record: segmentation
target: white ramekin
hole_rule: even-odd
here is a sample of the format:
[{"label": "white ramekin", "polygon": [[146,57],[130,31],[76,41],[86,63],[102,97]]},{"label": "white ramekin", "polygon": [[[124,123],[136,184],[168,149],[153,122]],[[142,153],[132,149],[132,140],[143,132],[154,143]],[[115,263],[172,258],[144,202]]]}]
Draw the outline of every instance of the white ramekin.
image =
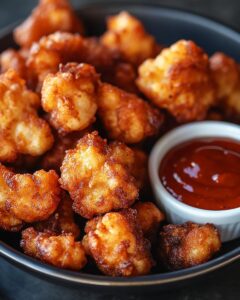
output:
[{"label": "white ramekin", "polygon": [[155,196],[157,205],[165,211],[168,222],[175,224],[180,224],[187,221],[191,221],[202,224],[205,223],[213,223],[220,231],[222,241],[229,241],[240,237],[240,208],[217,211],[201,209],[190,206],[179,201],[172,196],[165,188],[161,182],[159,176],[159,166],[166,153],[175,146],[189,140],[206,137],[221,138],[228,138],[240,141],[240,126],[224,122],[210,121],[203,121],[181,126],[171,131],[162,137],[154,146],[150,155],[149,164],[149,172],[151,183]]}]

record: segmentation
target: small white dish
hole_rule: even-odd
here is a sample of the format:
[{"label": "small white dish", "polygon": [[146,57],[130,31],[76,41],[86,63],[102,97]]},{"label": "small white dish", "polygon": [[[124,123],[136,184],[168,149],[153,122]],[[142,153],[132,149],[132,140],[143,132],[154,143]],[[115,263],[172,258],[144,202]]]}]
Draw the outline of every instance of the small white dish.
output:
[{"label": "small white dish", "polygon": [[172,148],[189,140],[211,137],[216,138],[227,138],[240,141],[240,126],[226,122],[210,121],[202,121],[181,126],[171,131],[165,135],[156,143],[151,152],[149,162],[149,172],[151,184],[155,195],[157,205],[165,211],[167,219],[170,223],[177,224],[181,224],[185,222],[190,221],[202,224],[207,223],[212,223],[219,229],[223,243],[240,237],[240,207],[238,208],[226,210],[217,210],[219,211],[201,209],[190,206],[174,198],[164,187],[159,177],[159,167],[162,160],[169,151]]}]

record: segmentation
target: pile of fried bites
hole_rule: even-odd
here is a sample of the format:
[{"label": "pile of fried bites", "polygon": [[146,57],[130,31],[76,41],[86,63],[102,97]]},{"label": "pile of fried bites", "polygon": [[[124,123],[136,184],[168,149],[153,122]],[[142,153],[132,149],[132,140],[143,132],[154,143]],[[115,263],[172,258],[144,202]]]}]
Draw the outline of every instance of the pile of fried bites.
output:
[{"label": "pile of fried bites", "polygon": [[80,271],[88,262],[94,262],[102,273],[113,276],[136,276],[150,273],[154,265],[160,273],[164,269],[175,270],[190,267],[207,261],[220,250],[221,243],[218,231],[213,224],[200,225],[190,222],[180,225],[167,225],[164,215],[154,204],[147,173],[147,154],[156,140],[166,131],[180,124],[203,119],[218,120],[233,120],[237,122],[240,115],[240,72],[238,64],[224,53],[216,53],[210,57],[192,41],[181,40],[167,48],[158,44],[153,36],[146,32],[141,22],[125,11],[107,19],[107,30],[100,38],[84,36],[84,26],[75,14],[67,0],[41,0],[28,19],[14,30],[14,38],[19,50],[8,49],[0,55],[1,72],[0,77],[0,228],[10,232],[21,232],[21,247],[26,254],[58,267]]}]

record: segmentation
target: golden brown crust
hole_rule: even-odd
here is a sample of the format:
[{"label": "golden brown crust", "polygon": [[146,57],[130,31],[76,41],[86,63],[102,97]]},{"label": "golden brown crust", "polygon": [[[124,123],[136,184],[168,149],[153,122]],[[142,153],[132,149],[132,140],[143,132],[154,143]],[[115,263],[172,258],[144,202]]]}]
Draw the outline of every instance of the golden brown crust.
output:
[{"label": "golden brown crust", "polygon": [[149,273],[153,265],[153,261],[150,252],[150,242],[144,238],[140,228],[138,226],[136,219],[136,211],[132,209],[128,209],[120,212],[111,212],[88,222],[85,230],[87,235],[84,239],[85,246],[88,250],[89,254],[93,257],[98,267],[104,274],[114,276],[137,276],[147,274]]},{"label": "golden brown crust", "polygon": [[227,118],[233,118],[240,119],[240,73],[239,66],[235,60],[223,53],[218,52],[210,57],[210,66],[212,75],[215,83],[217,87],[217,95],[218,101],[219,106],[221,106],[224,113]]},{"label": "golden brown crust", "polygon": [[38,232],[32,227],[25,229],[22,233],[22,239],[20,244],[23,249],[24,253],[28,255],[36,258],[44,262],[55,266],[61,268],[73,270],[79,270],[83,268],[87,262],[84,249],[81,242],[75,242],[73,234],[65,234],[57,235],[51,232]]},{"label": "golden brown crust", "polygon": [[122,164],[128,169],[131,174],[136,180],[136,181],[138,188],[143,188],[148,179],[147,163],[148,159],[147,155],[141,150],[136,148],[131,148],[127,146],[121,142],[114,141],[109,145],[112,158],[116,161]]},{"label": "golden brown crust", "polygon": [[234,89],[235,87],[239,82],[239,68],[237,62],[235,61],[230,57],[220,52],[215,52],[210,58],[210,67],[213,78],[217,86],[217,95],[218,99],[221,99],[225,97],[229,96]]},{"label": "golden brown crust", "polygon": [[180,40],[169,48],[164,49],[155,59],[146,60],[139,68],[139,75],[137,80],[137,84],[140,90],[154,103],[161,108],[167,109],[179,122],[185,122],[204,119],[210,106],[215,103],[215,87],[211,78],[209,67],[209,62],[207,54],[192,41]]},{"label": "golden brown crust", "polygon": [[31,15],[21,24],[16,28],[14,32],[14,36],[15,42],[19,45],[23,47],[30,47],[32,43],[37,41],[43,36],[48,35],[57,31],[70,32],[74,33],[76,32],[83,33],[83,26],[81,22],[77,17],[73,11],[68,0],[40,0],[38,6],[33,10]]},{"label": "golden brown crust", "polygon": [[1,73],[3,73],[10,69],[12,69],[16,71],[19,75],[21,77],[25,79],[27,79],[27,74],[26,61],[23,55],[21,55],[21,52],[14,49],[8,49],[1,53],[0,58],[0,63]]},{"label": "golden brown crust", "polygon": [[80,229],[76,223],[75,223],[73,210],[72,209],[72,201],[68,195],[68,194],[63,191],[61,191],[61,200],[56,211],[46,220],[34,224],[34,228],[38,231],[42,232],[46,231],[50,231],[55,233],[57,234],[66,233],[70,233],[76,238],[78,237],[80,233]]},{"label": "golden brown crust", "polygon": [[158,251],[160,260],[168,269],[172,270],[176,270],[191,267],[205,262],[209,260],[213,255],[219,251],[221,244],[219,233],[215,226],[211,224],[207,224],[203,225],[195,224],[191,222],[188,222],[181,225],[170,225],[164,226],[160,234],[159,244]]},{"label": "golden brown crust", "polygon": [[58,182],[58,177],[55,171],[46,172],[42,170],[35,172],[33,175],[29,174],[15,174],[7,168],[0,164],[0,183],[1,187],[0,194],[0,202],[1,207],[20,220],[27,222],[33,222],[47,219],[56,209],[59,203],[60,188]]},{"label": "golden brown crust", "polygon": [[33,82],[37,82],[36,88],[37,92],[41,90],[42,84],[47,74],[57,72],[60,64],[65,64],[72,61],[81,61],[81,58],[84,45],[84,39],[78,34],[65,33],[61,32],[57,32],[50,35],[41,38],[38,43],[34,43],[30,49],[29,56],[26,63],[29,70],[30,76]]},{"label": "golden brown crust", "polygon": [[132,207],[137,210],[137,219],[140,226],[143,232],[144,236],[152,242],[154,242],[156,238],[158,230],[159,230],[160,224],[162,222],[165,220],[165,216],[163,212],[159,210],[159,208],[151,202],[138,202]]},{"label": "golden brown crust", "polygon": [[109,137],[129,144],[138,143],[149,137],[157,134],[163,121],[163,116],[160,112],[145,101],[133,94],[128,93],[120,89],[109,84],[104,83],[100,85],[98,92],[98,114],[106,130]]},{"label": "golden brown crust", "polygon": [[[25,223],[21,220],[17,218],[11,213],[8,212],[5,208],[6,207],[2,207],[2,199],[1,202],[0,207],[1,205],[0,212],[0,229],[2,229],[6,231],[15,232],[17,232],[21,230],[24,224]],[[0,197],[1,199],[1,195]]]},{"label": "golden brown crust", "polygon": [[107,30],[101,38],[101,42],[105,45],[120,52],[125,61],[137,66],[141,63],[148,58],[155,57],[159,52],[161,48],[157,43],[154,37],[147,33],[142,23],[135,17],[126,12],[122,12],[114,16],[108,17],[107,22]]},{"label": "golden brown crust", "polygon": [[110,150],[105,140],[100,137],[97,132],[85,135],[79,142],[75,149],[69,150],[66,153],[61,169],[61,177],[60,182],[62,187],[69,192],[71,197],[74,201],[73,208],[79,214],[86,218],[91,218],[96,215],[102,214],[113,210],[117,210],[131,206],[138,196],[138,189],[135,180],[124,165],[115,161],[111,156]]},{"label": "golden brown crust", "polygon": [[69,132],[82,130],[86,128],[95,121],[95,115],[97,108],[96,99],[97,93],[98,76],[93,66],[85,64],[69,63],[65,65],[61,65],[58,73],[54,74],[48,74],[44,81],[42,89],[42,105],[44,110],[50,114],[50,123],[61,133],[69,133]]},{"label": "golden brown crust", "polygon": [[60,173],[60,168],[65,155],[67,150],[75,148],[76,145],[79,139],[83,137],[86,133],[91,132],[91,127],[88,128],[82,131],[77,132],[73,132],[69,134],[63,136],[58,134],[55,134],[55,142],[52,148],[45,154],[44,155],[39,163],[40,167],[45,170],[49,170],[53,169],[54,170],[58,173]]},{"label": "golden brown crust", "polygon": [[53,145],[53,137],[49,126],[46,121],[38,117],[37,110],[40,106],[40,100],[38,95],[27,89],[25,85],[25,81],[19,77],[17,73],[13,70],[9,70],[5,73],[0,75],[0,112],[1,116],[0,131],[0,140],[1,144],[0,157],[0,161],[5,162],[3,161],[10,162],[16,160],[18,153],[23,154],[28,154],[34,156],[39,156],[48,150]]}]

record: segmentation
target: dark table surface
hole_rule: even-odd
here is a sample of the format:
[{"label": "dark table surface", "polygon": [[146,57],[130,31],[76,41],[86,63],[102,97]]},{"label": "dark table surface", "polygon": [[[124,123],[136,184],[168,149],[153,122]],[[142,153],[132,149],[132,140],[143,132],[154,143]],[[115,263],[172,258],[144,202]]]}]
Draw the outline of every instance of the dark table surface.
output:
[{"label": "dark table surface", "polygon": [[[0,257],[0,299],[34,300],[47,299],[53,300],[58,299],[68,300],[77,299],[100,300],[104,299],[121,300],[153,299],[196,300],[215,300],[240,299],[240,262],[235,263],[222,270],[220,270],[210,275],[207,279],[192,283],[176,290],[165,291],[152,295],[143,295],[113,296],[100,293],[94,293],[89,290],[85,290],[68,288],[45,281],[16,268]],[[240,2],[237,0],[167,0],[154,2],[174,7],[186,8],[195,12],[209,16],[224,22],[240,30]],[[1,28],[26,16],[31,10],[37,2],[36,0],[0,0],[0,28]],[[91,1],[72,0],[73,5],[77,7],[80,2],[89,2]],[[137,3],[137,0],[132,0],[133,3]]]}]

